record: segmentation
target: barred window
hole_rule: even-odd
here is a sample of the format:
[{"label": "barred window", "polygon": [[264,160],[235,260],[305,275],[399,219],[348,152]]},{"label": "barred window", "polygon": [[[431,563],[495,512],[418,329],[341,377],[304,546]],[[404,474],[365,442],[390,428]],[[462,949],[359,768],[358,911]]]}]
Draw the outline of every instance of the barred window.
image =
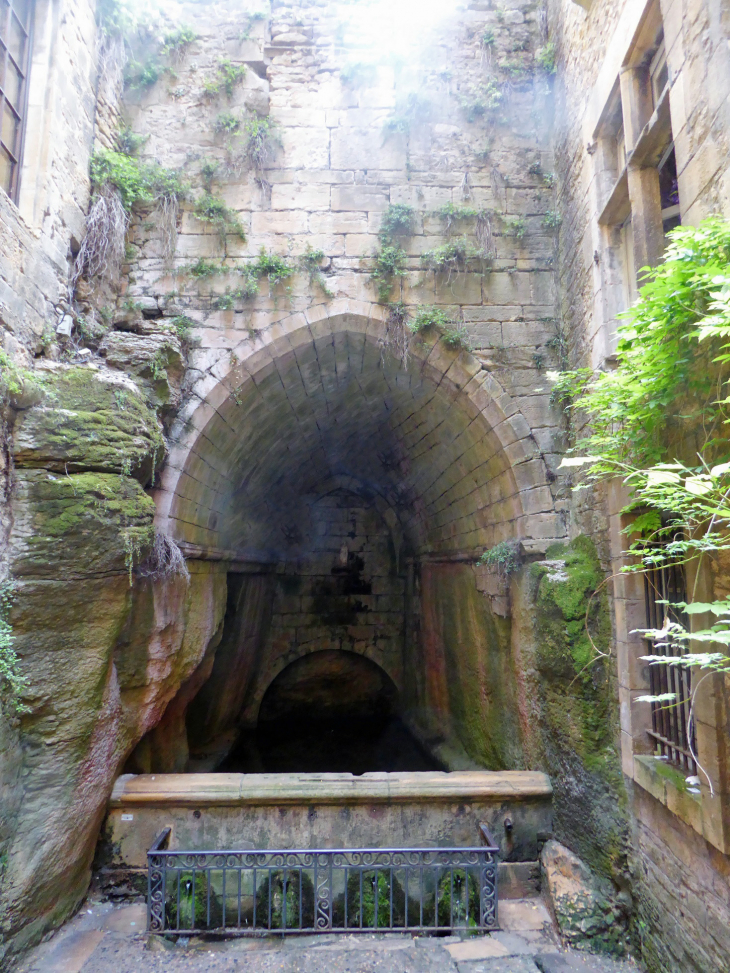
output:
[{"label": "barred window", "polygon": [[[696,750],[695,729],[690,720],[692,685],[691,669],[682,665],[653,664],[648,668],[651,695],[674,694],[674,703],[652,702],[652,727],[648,732],[658,753],[687,773],[694,775],[698,772],[693,754]],[[651,629],[662,629],[668,619],[688,627],[688,616],[673,605],[687,602],[687,591],[684,569],[681,564],[667,564],[648,571],[644,574],[647,627]],[[676,645],[666,646],[658,650],[649,642],[649,653],[678,657],[687,651],[687,647]]]},{"label": "barred window", "polygon": [[27,74],[30,54],[31,8],[32,0],[0,0],[0,186],[17,202],[21,154],[24,131]]}]

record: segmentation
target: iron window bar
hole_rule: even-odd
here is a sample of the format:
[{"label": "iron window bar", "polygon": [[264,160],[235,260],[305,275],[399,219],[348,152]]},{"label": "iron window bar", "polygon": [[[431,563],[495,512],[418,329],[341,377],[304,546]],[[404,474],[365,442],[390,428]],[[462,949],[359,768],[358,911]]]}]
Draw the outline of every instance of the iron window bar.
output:
[{"label": "iron window bar", "polygon": [[[690,719],[692,684],[691,668],[680,664],[652,663],[649,667],[650,695],[675,694],[674,702],[655,702],[651,703],[652,727],[647,732],[659,754],[688,775],[697,775],[697,766],[692,752],[696,752],[695,728]],[[672,605],[687,602],[686,578],[682,565],[670,564],[650,569],[644,575],[647,628],[661,630],[668,619],[688,627],[688,615]],[[663,654],[676,658],[686,654],[686,648],[678,644],[667,643],[662,649]],[[651,649],[654,654],[653,643],[649,642]]]},{"label": "iron window bar", "polygon": [[199,851],[167,850],[171,829],[164,829],[148,851],[148,931],[157,934],[252,936],[274,933],[284,935],[321,933],[392,932],[436,933],[464,929],[487,931],[497,928],[497,879],[498,849],[486,826],[479,827],[486,846],[456,848],[390,848]]}]

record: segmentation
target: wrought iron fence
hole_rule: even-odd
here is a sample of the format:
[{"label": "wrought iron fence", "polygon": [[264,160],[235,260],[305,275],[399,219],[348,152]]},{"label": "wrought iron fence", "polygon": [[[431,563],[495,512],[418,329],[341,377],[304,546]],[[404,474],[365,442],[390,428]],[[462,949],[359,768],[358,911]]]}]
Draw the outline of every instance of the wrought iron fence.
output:
[{"label": "wrought iron fence", "polygon": [[481,828],[488,845],[470,848],[200,851],[167,851],[170,829],[162,832],[148,853],[148,931],[155,933],[252,935],[376,931],[445,932],[464,929],[487,930],[497,928],[497,848],[485,827]]}]

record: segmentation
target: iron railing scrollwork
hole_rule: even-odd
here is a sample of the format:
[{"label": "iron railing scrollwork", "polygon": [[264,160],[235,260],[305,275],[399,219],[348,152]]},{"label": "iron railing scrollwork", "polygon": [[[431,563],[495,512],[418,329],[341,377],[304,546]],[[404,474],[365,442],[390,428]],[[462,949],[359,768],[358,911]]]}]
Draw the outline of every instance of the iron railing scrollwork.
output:
[{"label": "iron railing scrollwork", "polygon": [[148,931],[152,933],[249,935],[378,931],[444,932],[463,929],[487,930],[497,928],[497,848],[485,827],[482,832],[487,844],[481,847],[443,848],[198,851],[167,850],[170,828],[163,830],[148,853]]}]

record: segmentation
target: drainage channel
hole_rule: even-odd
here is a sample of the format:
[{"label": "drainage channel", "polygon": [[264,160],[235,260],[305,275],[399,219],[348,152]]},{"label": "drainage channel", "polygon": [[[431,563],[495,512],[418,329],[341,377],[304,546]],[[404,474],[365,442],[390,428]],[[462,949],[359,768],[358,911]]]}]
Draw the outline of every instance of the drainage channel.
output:
[{"label": "drainage channel", "polygon": [[466,930],[492,931],[498,927],[497,874],[499,850],[485,824],[478,826],[484,845],[477,847],[447,848],[392,848],[187,851],[167,849],[172,829],[164,828],[148,853],[148,931],[152,933],[197,934],[244,935],[379,932],[451,933]]}]

